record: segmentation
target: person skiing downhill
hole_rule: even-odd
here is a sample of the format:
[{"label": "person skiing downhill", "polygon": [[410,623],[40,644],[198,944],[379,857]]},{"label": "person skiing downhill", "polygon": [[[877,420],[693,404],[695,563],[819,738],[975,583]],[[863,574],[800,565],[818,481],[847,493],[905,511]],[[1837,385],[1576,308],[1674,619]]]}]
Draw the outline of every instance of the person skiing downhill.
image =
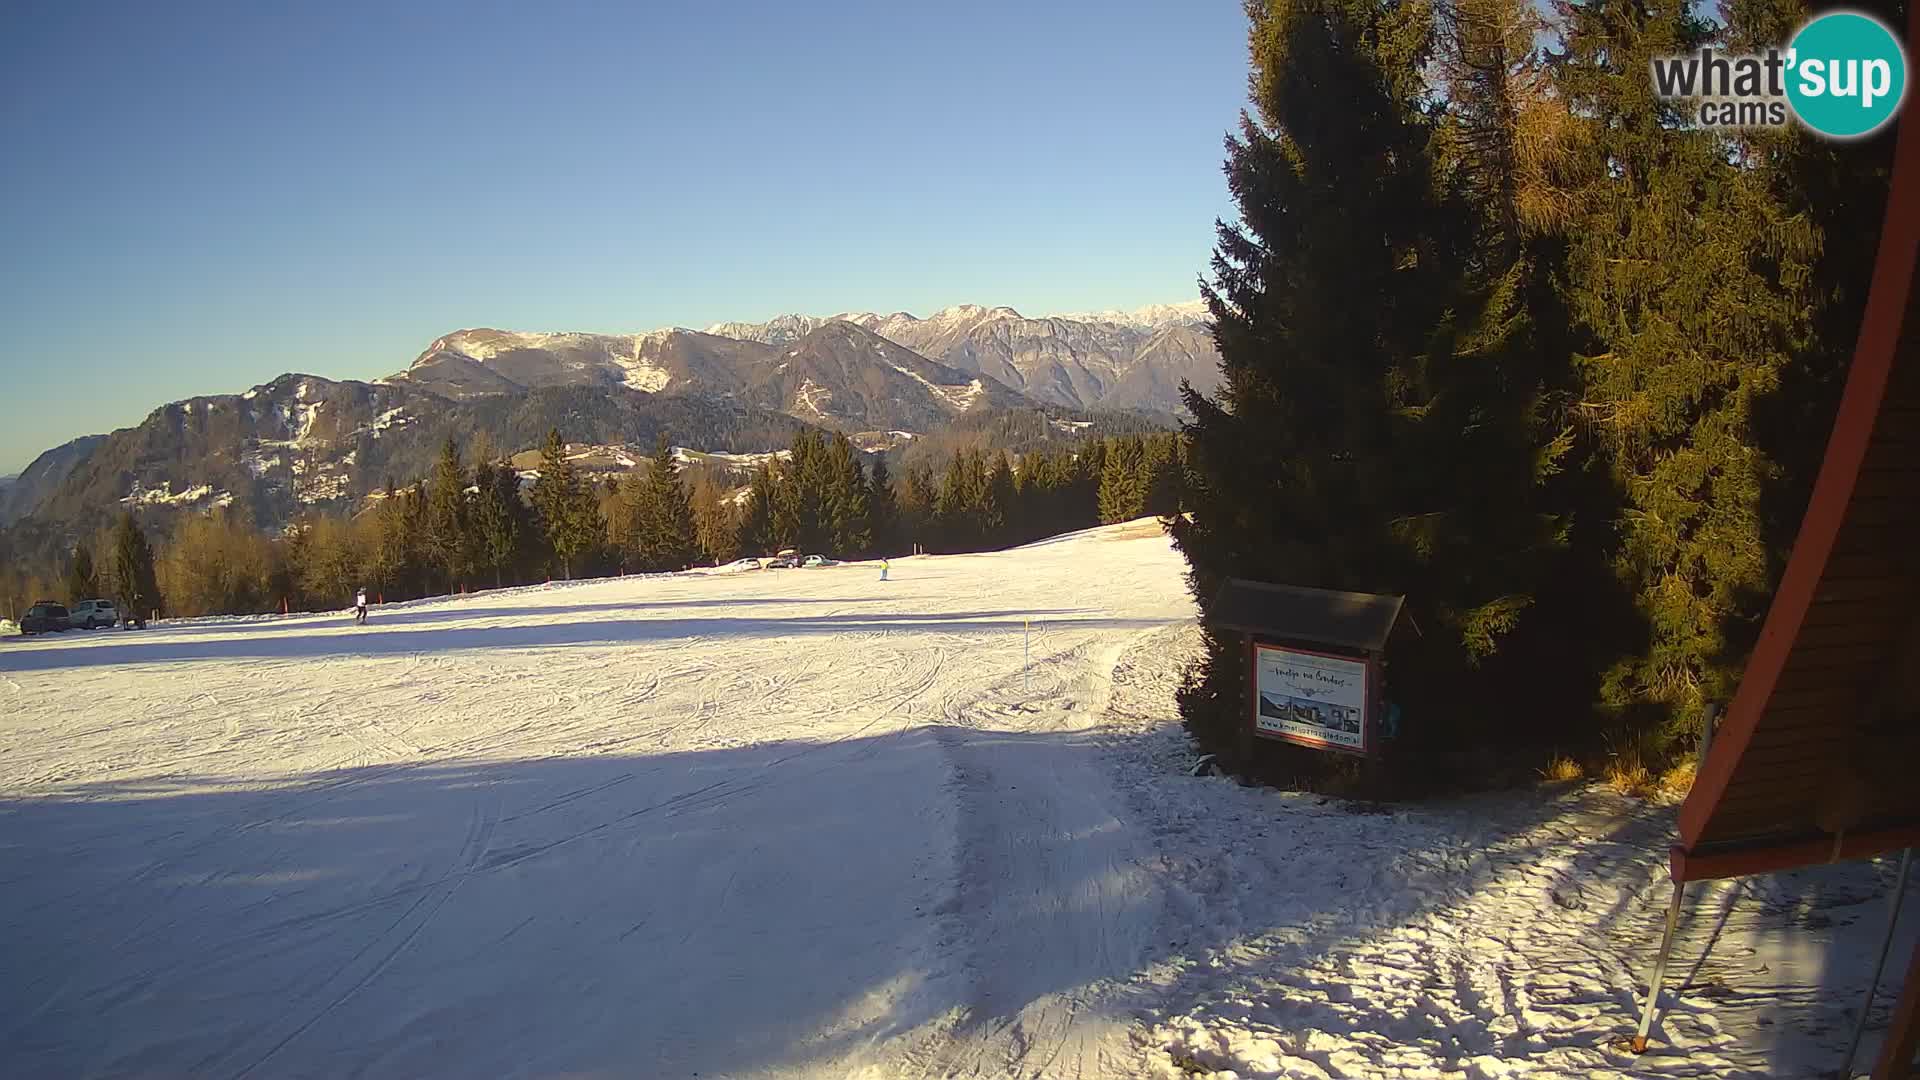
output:
[{"label": "person skiing downhill", "polygon": [[355,604],[355,620],[357,624],[364,624],[367,618],[368,605],[366,592],[363,587],[356,591]]}]

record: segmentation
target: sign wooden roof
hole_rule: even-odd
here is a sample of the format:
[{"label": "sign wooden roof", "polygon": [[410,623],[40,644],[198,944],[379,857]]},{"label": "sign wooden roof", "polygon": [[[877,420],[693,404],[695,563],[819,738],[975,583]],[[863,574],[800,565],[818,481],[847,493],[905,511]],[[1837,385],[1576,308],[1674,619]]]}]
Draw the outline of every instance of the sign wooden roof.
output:
[{"label": "sign wooden roof", "polygon": [[1219,628],[1273,637],[1317,642],[1362,651],[1376,651],[1383,649],[1399,617],[1405,598],[1398,596],[1351,592],[1270,583],[1234,578],[1224,583],[1213,605],[1212,624]]}]

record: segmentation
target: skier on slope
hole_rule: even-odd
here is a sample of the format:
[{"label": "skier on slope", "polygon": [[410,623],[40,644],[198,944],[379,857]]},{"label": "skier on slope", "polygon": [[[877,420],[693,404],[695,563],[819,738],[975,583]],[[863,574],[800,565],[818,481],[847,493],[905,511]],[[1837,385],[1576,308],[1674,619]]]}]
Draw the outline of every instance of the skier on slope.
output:
[{"label": "skier on slope", "polygon": [[364,587],[357,590],[355,600],[355,620],[357,624],[364,624],[367,618],[368,606],[367,596]]},{"label": "skier on slope", "polygon": [[880,580],[884,581],[888,580],[889,561],[884,557],[879,561],[881,562],[880,571]]}]

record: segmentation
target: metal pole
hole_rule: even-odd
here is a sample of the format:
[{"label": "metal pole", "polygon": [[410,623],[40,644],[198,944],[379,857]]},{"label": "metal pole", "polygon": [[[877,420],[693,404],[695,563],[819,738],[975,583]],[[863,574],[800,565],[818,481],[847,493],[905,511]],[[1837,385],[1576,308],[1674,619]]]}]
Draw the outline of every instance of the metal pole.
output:
[{"label": "metal pole", "polygon": [[1913,849],[1909,848],[1903,851],[1896,882],[1891,898],[1883,941],[1840,1073],[1842,1080],[1850,1080],[1856,1052],[1864,1034],[1870,1010],[1885,964],[1905,892]]},{"label": "metal pole", "polygon": [[1023,693],[1030,694],[1030,620],[1023,620]]},{"label": "metal pole", "polygon": [[1685,887],[1684,883],[1675,881],[1668,910],[1662,943],[1636,1035],[1632,1042],[1633,1053],[1645,1053],[1650,1028],[1659,995],[1663,986],[1666,970],[1674,940]]}]

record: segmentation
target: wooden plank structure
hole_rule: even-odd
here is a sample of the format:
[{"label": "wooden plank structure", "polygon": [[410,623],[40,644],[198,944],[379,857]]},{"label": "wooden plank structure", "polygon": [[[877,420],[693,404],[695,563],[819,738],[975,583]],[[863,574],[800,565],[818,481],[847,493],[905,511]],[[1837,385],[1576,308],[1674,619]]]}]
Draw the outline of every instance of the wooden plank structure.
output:
[{"label": "wooden plank structure", "polygon": [[[1920,532],[1920,279],[1920,116],[1910,108],[1898,129],[1894,171],[1862,326],[1829,444],[1790,559],[1742,678],[1681,811],[1670,866],[1674,887],[1668,931],[1634,1048],[1643,1050],[1685,884],[1855,858],[1920,846]],[[1874,1077],[1909,1077],[1920,1032],[1920,953],[1916,953]],[[1920,5],[1909,5],[1908,56],[1920,56]]]}]

